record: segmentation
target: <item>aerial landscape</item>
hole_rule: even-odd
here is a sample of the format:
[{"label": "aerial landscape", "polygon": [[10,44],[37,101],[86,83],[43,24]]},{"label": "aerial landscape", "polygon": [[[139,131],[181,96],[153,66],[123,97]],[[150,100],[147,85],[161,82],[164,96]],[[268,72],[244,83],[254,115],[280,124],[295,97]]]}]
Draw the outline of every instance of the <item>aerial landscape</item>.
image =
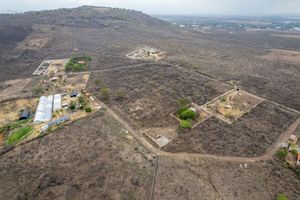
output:
[{"label": "aerial landscape", "polygon": [[0,200],[86,200],[90,199],[111,200],[300,200],[300,16],[258,16],[169,15],[161,13],[151,15],[134,9],[84,5],[73,8],[60,8],[0,14]]}]

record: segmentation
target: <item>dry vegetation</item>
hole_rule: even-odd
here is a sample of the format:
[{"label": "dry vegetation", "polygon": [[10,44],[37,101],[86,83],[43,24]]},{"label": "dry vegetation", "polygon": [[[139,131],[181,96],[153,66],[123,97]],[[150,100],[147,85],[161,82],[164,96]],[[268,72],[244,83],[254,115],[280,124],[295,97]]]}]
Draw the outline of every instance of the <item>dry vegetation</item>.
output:
[{"label": "dry vegetation", "polygon": [[[108,102],[111,106],[115,107],[125,118],[129,119],[129,122],[134,121],[131,125],[135,126],[137,124],[141,128],[165,127],[168,126],[179,125],[175,118],[170,117],[170,114],[175,112],[178,108],[178,100],[183,99],[189,99],[200,105],[220,95],[231,88],[230,87],[222,85],[198,74],[176,68],[176,67],[168,65],[150,64],[134,68],[91,74],[91,82],[87,85],[94,94],[98,93],[98,96],[101,100],[101,95],[99,91],[99,87],[105,87],[110,89],[110,98]],[[121,89],[126,96],[120,100],[115,98],[115,92]],[[102,86],[96,86],[93,81],[98,79],[102,81]]]},{"label": "dry vegetation", "polygon": [[[50,94],[58,89],[64,90],[87,87],[89,92],[95,94],[127,122],[139,131],[140,127],[144,132],[155,140],[162,136],[171,140],[162,150],[175,153],[204,153],[222,156],[240,156],[251,157],[263,154],[274,142],[278,137],[299,115],[279,105],[265,101],[254,107],[258,100],[243,96],[233,95],[232,99],[226,99],[225,103],[233,107],[238,104],[239,112],[235,112],[233,123],[229,124],[215,117],[208,118],[191,130],[183,131],[178,130],[178,121],[169,115],[179,109],[178,100],[187,99],[200,106],[232,89],[235,85],[243,90],[298,110],[300,106],[300,79],[299,62],[300,41],[293,36],[275,37],[266,32],[238,32],[234,33],[218,32],[207,33],[189,32],[135,11],[104,8],[81,7],[77,9],[48,11],[11,15],[0,15],[0,102],[6,99],[39,96],[32,93],[32,89],[41,85],[42,78],[27,79],[44,59],[67,58],[76,55],[90,55],[93,59],[86,70],[93,72],[69,77],[65,83],[50,83],[46,94]],[[154,167],[154,156],[134,139],[133,135],[106,113],[98,112],[92,116],[57,129],[51,134],[19,147],[5,154],[0,157],[0,199],[131,199],[145,199],[149,197]],[[300,195],[298,190],[300,183],[294,172],[274,160],[252,164],[223,162],[217,160],[191,159],[187,156],[185,161],[161,156],[158,163],[154,194],[154,199],[196,199],[212,199],[237,200],[260,199],[273,200],[278,192],[283,192],[291,199],[297,199]],[[142,46],[155,47],[169,53],[161,61],[130,59],[125,55]],[[216,110],[225,116],[224,105]]]},{"label": "dry vegetation", "polygon": [[33,111],[37,105],[38,101],[37,99],[16,99],[18,100],[13,100],[0,103],[1,110],[0,111],[0,127],[4,126],[4,125],[18,120],[19,119],[21,110],[26,109]]},{"label": "dry vegetation", "polygon": [[290,112],[283,108],[268,102],[263,102],[232,124],[229,124],[213,117],[205,121],[189,132],[181,134],[163,149],[170,152],[206,153],[210,154],[232,156],[238,156],[255,157],[263,154],[266,150],[269,147],[273,144],[281,133],[286,129],[288,125],[294,122],[299,116],[297,113]]},{"label": "dry vegetation", "polygon": [[228,93],[222,95],[218,98],[212,101],[205,105],[205,109],[207,110],[215,116],[228,123],[232,123],[246,113],[263,101],[263,100],[250,94],[243,91],[238,90],[238,91],[234,89]]},{"label": "dry vegetation", "polygon": [[132,199],[130,200],[147,199],[149,193],[153,170],[152,161],[152,155],[134,139],[127,139],[124,129],[109,116],[103,113],[98,113],[97,115],[71,125],[67,128],[60,130],[41,139],[25,145],[5,155],[0,158],[0,199],[62,199]]},{"label": "dry vegetation", "polygon": [[294,51],[278,49],[272,49],[270,53],[266,55],[261,56],[261,58],[263,58],[273,62],[281,62],[279,61],[295,64],[300,64],[300,51]]}]

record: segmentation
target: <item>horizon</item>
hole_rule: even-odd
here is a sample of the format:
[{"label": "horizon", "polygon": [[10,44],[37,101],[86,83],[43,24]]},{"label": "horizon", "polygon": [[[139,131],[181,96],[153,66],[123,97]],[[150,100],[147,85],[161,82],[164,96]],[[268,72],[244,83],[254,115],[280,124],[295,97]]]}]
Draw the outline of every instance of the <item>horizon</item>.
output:
[{"label": "horizon", "polygon": [[142,2],[135,0],[123,1],[125,0],[113,0],[109,1],[101,0],[67,0],[63,2],[54,0],[50,2],[44,2],[36,0],[0,0],[0,6],[1,4],[0,13],[4,14],[21,13],[32,11],[36,11],[51,10],[67,8],[75,8],[83,6],[109,7],[114,8],[120,8],[141,11],[146,14],[155,16],[234,16],[259,17],[280,16],[284,17],[295,16],[300,16],[300,12],[296,9],[300,7],[300,0],[269,0],[262,2],[258,0],[246,0],[242,2],[238,0],[218,0],[220,1],[214,0],[210,1],[206,0],[187,0],[183,3],[178,0],[170,0],[162,2],[155,0],[146,0]]}]

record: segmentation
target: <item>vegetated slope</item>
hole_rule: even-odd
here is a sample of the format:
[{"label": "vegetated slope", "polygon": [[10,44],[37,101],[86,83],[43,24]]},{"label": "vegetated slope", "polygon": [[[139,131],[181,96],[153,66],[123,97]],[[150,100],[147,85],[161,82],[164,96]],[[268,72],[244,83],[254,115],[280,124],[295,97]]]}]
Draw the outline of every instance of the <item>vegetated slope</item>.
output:
[{"label": "vegetated slope", "polygon": [[[147,38],[144,33],[149,33],[149,39],[152,31],[159,32],[163,30],[173,29],[176,28],[167,23],[136,11],[121,9],[94,7],[82,7],[73,9],[61,9],[49,11],[32,12],[28,12],[21,14],[7,15],[0,15],[0,73],[0,81],[4,80],[17,78],[30,75],[43,59],[52,58],[65,58],[75,54],[93,54],[94,61],[97,63],[102,60],[106,62],[110,65],[114,65],[122,63],[126,64],[125,54],[129,52],[124,47],[129,48],[136,45],[128,45],[135,35],[138,38]],[[25,38],[32,39],[44,39],[49,40],[45,47],[34,49],[28,48],[27,40],[23,42],[22,49],[19,46]],[[139,44],[143,39],[138,39]],[[75,53],[74,49],[78,50]],[[126,62],[133,63],[131,61]]]},{"label": "vegetated slope", "polygon": [[153,163],[151,154],[133,138],[129,139],[130,133],[126,134],[124,129],[109,115],[102,113],[97,114],[81,121],[72,124],[45,137],[22,146],[0,157],[0,200],[17,199],[41,199],[45,200],[62,199],[78,199],[82,200],[87,199],[126,199],[135,200],[148,198],[151,184],[153,169]]},{"label": "vegetated slope", "polygon": [[[191,32],[177,27],[139,12],[130,10],[95,7],[82,7],[73,9],[62,9],[50,11],[32,12],[13,15],[0,15],[1,36],[6,39],[11,45],[2,44],[0,51],[0,80],[12,79],[30,75],[43,59],[66,58],[75,54],[90,54],[93,58],[88,70],[95,69],[104,69],[141,63],[142,61],[128,59],[125,55],[141,47],[148,46],[158,48],[168,53],[164,61],[180,65],[193,71],[197,71],[208,76],[216,78],[222,81],[229,81],[233,80],[244,89],[258,95],[296,109],[300,108],[300,101],[296,100],[300,98],[300,72],[295,64],[285,63],[280,60],[271,61],[262,59],[260,56],[268,53],[271,48],[298,50],[299,40],[275,37],[270,34],[255,33],[238,33],[233,35],[225,32],[221,34],[213,33],[203,33]],[[26,40],[31,39],[45,39],[49,40],[45,46],[39,49],[26,48]],[[24,32],[18,38],[5,36],[17,32]],[[20,48],[20,43],[24,44],[25,48]],[[26,38],[24,42],[20,42],[22,38]],[[233,39],[237,37],[238,43]]]}]

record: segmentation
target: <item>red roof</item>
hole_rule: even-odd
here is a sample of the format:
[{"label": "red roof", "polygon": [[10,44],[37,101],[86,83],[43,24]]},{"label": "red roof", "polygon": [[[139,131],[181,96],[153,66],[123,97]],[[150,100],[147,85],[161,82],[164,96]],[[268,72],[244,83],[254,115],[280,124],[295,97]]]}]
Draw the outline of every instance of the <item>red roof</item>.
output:
[{"label": "red roof", "polygon": [[296,159],[300,161],[300,153],[298,153],[298,159]]}]

